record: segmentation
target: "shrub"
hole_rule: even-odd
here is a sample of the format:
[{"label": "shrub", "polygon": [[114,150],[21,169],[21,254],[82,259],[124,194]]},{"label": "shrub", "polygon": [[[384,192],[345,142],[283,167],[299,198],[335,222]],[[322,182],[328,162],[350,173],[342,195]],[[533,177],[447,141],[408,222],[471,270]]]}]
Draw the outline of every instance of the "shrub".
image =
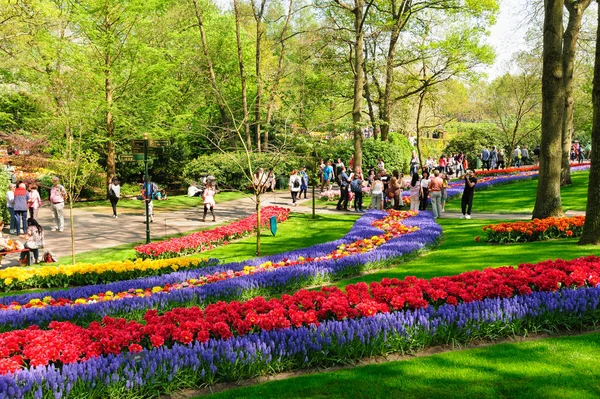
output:
[{"label": "shrub", "polygon": [[[242,171],[237,164],[246,165],[245,153],[239,153],[202,155],[191,161],[183,170],[183,180],[188,183],[196,181],[200,181],[203,176],[209,174],[215,177],[220,187],[229,187],[234,189],[243,190],[247,189],[251,183],[246,176],[248,172],[246,167]],[[297,169],[308,163],[306,159],[295,155],[286,155],[283,160],[275,165],[272,162],[273,154],[251,154],[251,160],[254,171],[261,167],[267,172],[272,166],[276,177],[281,175],[288,176],[292,169]]]}]

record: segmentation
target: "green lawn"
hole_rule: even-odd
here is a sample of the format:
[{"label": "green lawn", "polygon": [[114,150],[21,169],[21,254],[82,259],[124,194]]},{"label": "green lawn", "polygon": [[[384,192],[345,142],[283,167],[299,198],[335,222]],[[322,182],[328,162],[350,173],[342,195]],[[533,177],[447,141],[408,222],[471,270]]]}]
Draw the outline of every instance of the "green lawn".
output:
[{"label": "green lawn", "polygon": [[554,338],[522,343],[501,344],[484,348],[452,352],[425,357],[365,366],[345,370],[302,376],[214,394],[210,398],[410,398],[596,398],[600,396],[600,375],[597,371],[600,366],[600,333],[573,337]]},{"label": "green lawn", "polygon": [[[501,185],[484,190],[475,192],[473,208],[474,213],[532,213],[535,203],[537,184],[537,180],[528,180],[520,182]],[[588,185],[589,173],[585,172],[572,174],[573,184],[561,189],[562,202],[564,211],[571,210],[585,211],[587,200]],[[447,203],[446,209],[450,211],[460,211],[461,205],[460,196]]]},{"label": "green lawn", "polygon": [[[169,196],[168,200],[162,201],[154,200],[153,202],[155,211],[172,211],[185,210],[194,207],[202,206],[202,199],[199,197],[189,197],[186,195],[178,195],[176,196]],[[221,203],[238,199],[251,197],[252,195],[247,193],[235,191],[224,191],[215,195],[215,203]],[[118,204],[118,208],[131,209],[137,209],[143,213],[143,204],[140,200],[124,198],[120,200]],[[74,208],[103,207],[111,208],[109,200],[102,200],[100,201],[94,201],[78,202],[74,204]]]}]

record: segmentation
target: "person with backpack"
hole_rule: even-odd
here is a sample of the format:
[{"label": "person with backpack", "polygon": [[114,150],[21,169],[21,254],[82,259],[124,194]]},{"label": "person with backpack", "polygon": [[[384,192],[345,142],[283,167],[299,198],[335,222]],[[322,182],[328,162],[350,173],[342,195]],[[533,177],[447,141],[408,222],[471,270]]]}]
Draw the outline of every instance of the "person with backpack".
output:
[{"label": "person with backpack", "polygon": [[108,187],[108,197],[112,207],[113,213],[113,218],[118,218],[117,213],[116,206],[120,198],[120,183],[117,177],[115,175],[111,180],[111,182]]},{"label": "person with backpack", "polygon": [[352,175],[351,178],[350,188],[354,195],[354,208],[355,212],[364,212],[363,207],[363,200],[362,183],[363,179],[361,170],[358,167]]},{"label": "person with backpack", "polygon": [[346,172],[346,167],[342,166],[339,174],[340,194],[340,198],[335,209],[340,210],[348,211],[349,191],[349,177]]},{"label": "person with backpack", "polygon": [[291,175],[289,181],[289,187],[291,192],[292,200],[292,205],[295,206],[297,205],[296,200],[302,184],[301,179],[297,172],[298,171],[294,169],[291,173]]},{"label": "person with backpack", "polygon": [[303,193],[305,200],[307,197],[307,193],[309,178],[308,180],[308,175],[306,171],[306,167],[303,167],[299,174],[301,181],[300,191],[297,198],[301,198]]}]

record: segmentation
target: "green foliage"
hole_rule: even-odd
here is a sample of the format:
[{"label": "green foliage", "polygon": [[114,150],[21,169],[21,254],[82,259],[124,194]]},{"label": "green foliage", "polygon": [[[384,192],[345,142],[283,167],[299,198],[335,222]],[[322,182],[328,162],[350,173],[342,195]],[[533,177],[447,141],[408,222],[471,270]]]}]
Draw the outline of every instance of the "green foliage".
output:
[{"label": "green foliage", "polygon": [[[186,165],[183,171],[182,180],[187,183],[198,182],[203,176],[211,175],[216,178],[219,187],[240,190],[246,190],[252,183],[251,176],[248,165],[246,154],[241,152],[237,153],[229,152],[231,153],[217,153],[209,155],[202,155],[193,160]],[[257,153],[252,153],[250,157],[253,172],[262,167],[266,173],[272,167],[276,177],[281,175],[288,176],[293,169],[299,169],[307,163],[307,159],[300,156],[289,154],[283,155],[274,160],[273,154]]]},{"label": "green foliage", "polygon": [[23,92],[3,91],[0,94],[0,131],[12,132],[18,130],[31,130],[36,128],[42,115],[40,114],[43,112],[39,104],[29,95]]},{"label": "green foliage", "polygon": [[445,150],[446,155],[450,156],[451,154],[464,152],[470,165],[475,165],[476,159],[484,147],[498,145],[498,138],[499,130],[494,124],[486,123],[474,123],[470,124],[460,124],[458,128],[462,132],[453,136],[450,140]]},{"label": "green foliage", "polygon": [[[407,172],[412,149],[408,140],[405,136],[398,133],[390,133],[389,141],[385,142],[371,138],[363,141],[363,170],[368,170],[377,167],[378,158],[382,159],[385,165],[387,171],[399,170],[401,172]],[[333,140],[317,146],[318,150],[318,158],[334,160],[341,158],[348,168],[348,162],[354,152],[353,146],[351,142],[346,140]]]},{"label": "green foliage", "polygon": [[8,191],[8,187],[10,183],[10,178],[8,174],[0,170],[0,195],[3,195],[0,198],[0,215],[5,224],[8,224],[9,216],[4,195]]}]

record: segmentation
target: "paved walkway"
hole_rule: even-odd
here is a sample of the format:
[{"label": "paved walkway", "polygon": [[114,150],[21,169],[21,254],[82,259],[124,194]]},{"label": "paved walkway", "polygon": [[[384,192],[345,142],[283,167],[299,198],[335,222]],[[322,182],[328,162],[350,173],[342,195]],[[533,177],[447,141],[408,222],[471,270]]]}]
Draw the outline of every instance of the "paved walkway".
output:
[{"label": "paved walkway", "polygon": [[[106,248],[136,242],[145,242],[146,234],[143,204],[140,200],[140,210],[119,208],[119,219],[112,218],[112,211],[110,207],[102,207],[80,208],[74,209],[75,239],[75,253]],[[150,224],[151,232],[151,239],[156,240],[167,236],[216,225],[245,217],[255,212],[255,201],[250,197],[218,204],[215,206],[216,222],[212,222],[209,214],[206,222],[202,222],[203,207],[197,207],[179,211],[167,212],[156,210],[154,214],[154,222]],[[65,225],[64,232],[51,232],[50,229],[53,225],[49,207],[45,207],[39,210],[39,222],[45,229],[45,236],[46,248],[50,250],[60,258],[71,255],[70,221],[69,210],[65,208]],[[291,195],[287,192],[266,193],[261,198],[262,206],[273,205],[291,207]],[[18,265],[18,254],[12,254],[5,257],[2,261],[2,266],[9,266]],[[296,209],[300,212],[309,211],[309,207],[301,210],[299,205]],[[7,227],[3,234],[9,233]],[[16,235],[10,236],[19,239]],[[300,200],[304,202],[309,200]]]}]

